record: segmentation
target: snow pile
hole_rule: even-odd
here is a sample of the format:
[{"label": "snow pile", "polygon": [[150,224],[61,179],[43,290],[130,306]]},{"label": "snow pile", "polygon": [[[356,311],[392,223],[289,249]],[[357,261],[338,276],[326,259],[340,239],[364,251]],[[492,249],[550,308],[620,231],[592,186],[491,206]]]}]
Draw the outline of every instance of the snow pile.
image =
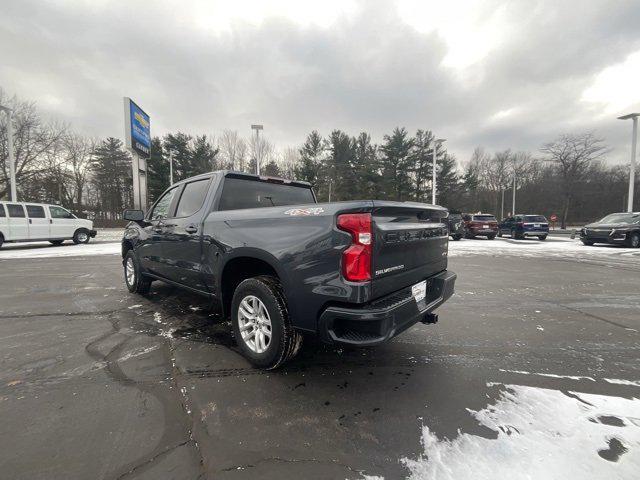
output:
[{"label": "snow pile", "polygon": [[637,478],[640,467],[640,400],[573,392],[564,393],[559,391],[520,385],[506,385],[497,402],[480,411],[469,411],[479,422],[497,433],[497,438],[493,439],[462,433],[452,440],[437,438],[427,426],[423,427],[424,456],[416,460],[402,459],[411,472],[410,478],[416,480],[468,479],[564,479],[569,478],[592,479],[612,478],[627,479]]},{"label": "snow pile", "polygon": [[47,243],[19,243],[11,245],[5,244],[0,250],[0,260],[7,259],[42,258],[59,257],[89,256],[98,255],[113,255],[121,253],[121,243],[93,243],[76,245],[70,242],[59,246],[54,246]]},{"label": "snow pile", "polygon": [[616,258],[626,261],[640,262],[640,250],[618,246],[601,245],[593,246],[585,246],[578,240],[571,240],[570,238],[550,237],[545,241],[540,241],[536,239],[524,240],[515,240],[503,238],[497,238],[493,240],[478,239],[454,241],[449,242],[449,257],[455,257],[473,255],[515,256],[533,258],[559,258],[584,259],[603,258],[607,259]]}]

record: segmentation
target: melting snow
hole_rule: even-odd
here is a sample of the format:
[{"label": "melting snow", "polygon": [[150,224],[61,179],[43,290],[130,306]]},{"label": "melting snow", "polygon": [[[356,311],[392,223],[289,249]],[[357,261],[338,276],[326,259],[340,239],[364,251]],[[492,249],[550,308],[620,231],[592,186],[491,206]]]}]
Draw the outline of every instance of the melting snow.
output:
[{"label": "melting snow", "polygon": [[575,392],[563,393],[559,391],[519,385],[507,385],[496,403],[480,411],[470,411],[479,423],[497,432],[497,438],[493,439],[462,433],[452,440],[438,438],[427,426],[422,427],[424,455],[416,460],[406,458],[402,460],[411,472],[409,479],[417,480],[468,479],[563,479],[570,478],[591,479],[614,478],[629,479],[636,478],[640,467],[640,400]]},{"label": "melting snow", "polygon": [[634,386],[640,387],[640,381],[633,381],[621,379],[614,379],[604,378],[605,381],[612,384],[617,384],[621,385]]}]

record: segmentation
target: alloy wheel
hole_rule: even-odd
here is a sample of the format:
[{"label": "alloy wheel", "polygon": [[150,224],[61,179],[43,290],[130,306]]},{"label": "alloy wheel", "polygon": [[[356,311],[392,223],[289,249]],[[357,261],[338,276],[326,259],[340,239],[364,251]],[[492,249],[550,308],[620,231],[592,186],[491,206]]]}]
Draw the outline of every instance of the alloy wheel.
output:
[{"label": "alloy wheel", "polygon": [[244,342],[250,350],[258,354],[263,353],[268,349],[271,341],[272,333],[272,326],[269,314],[263,302],[257,297],[252,295],[248,295],[242,299],[238,308],[238,325],[240,333]]}]

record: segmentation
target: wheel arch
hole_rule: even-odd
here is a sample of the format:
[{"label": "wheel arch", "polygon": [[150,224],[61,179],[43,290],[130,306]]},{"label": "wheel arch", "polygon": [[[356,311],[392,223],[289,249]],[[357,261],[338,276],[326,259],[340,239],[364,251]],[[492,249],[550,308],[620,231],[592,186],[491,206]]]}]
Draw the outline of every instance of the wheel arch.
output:
[{"label": "wheel arch", "polygon": [[229,315],[234,292],[237,286],[245,279],[261,275],[268,275],[276,278],[280,281],[286,300],[288,288],[288,278],[275,257],[263,251],[255,249],[243,249],[230,258],[221,266],[219,276],[219,297],[223,315],[225,316]]}]

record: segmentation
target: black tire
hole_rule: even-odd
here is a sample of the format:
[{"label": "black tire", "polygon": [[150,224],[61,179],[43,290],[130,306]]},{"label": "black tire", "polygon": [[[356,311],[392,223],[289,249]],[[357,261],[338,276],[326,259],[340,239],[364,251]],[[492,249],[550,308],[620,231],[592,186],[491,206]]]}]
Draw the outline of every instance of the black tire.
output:
[{"label": "black tire", "polygon": [[540,235],[542,236],[538,236],[538,239],[541,241],[545,241],[547,239],[547,235]]},{"label": "black tire", "polygon": [[494,240],[496,235],[488,235],[487,238],[489,240]]},{"label": "black tire", "polygon": [[584,245],[587,246],[593,246],[594,244],[594,242],[587,240],[581,240]]},{"label": "black tire", "polygon": [[502,231],[503,230],[499,229],[497,235],[500,238],[502,238],[503,234],[502,236]]},{"label": "black tire", "polygon": [[[148,277],[142,274],[140,264],[136,254],[133,250],[129,250],[125,256],[123,261],[124,275],[124,280],[129,292],[145,295],[149,292],[151,286],[152,280]],[[128,268],[130,265],[133,269],[133,274],[132,279],[128,274]]]},{"label": "black tire", "polygon": [[2,234],[0,234],[0,248],[1,248],[4,242],[4,238]]},{"label": "black tire", "polygon": [[455,235],[452,237],[454,241],[458,241],[461,240],[462,236],[463,235]]},{"label": "black tire", "polygon": [[89,231],[83,228],[80,228],[74,232],[73,239],[74,244],[85,244],[89,243],[90,239]]},{"label": "black tire", "polygon": [[640,248],[640,233],[636,232],[632,233],[627,237],[626,242],[627,246],[631,248]]},{"label": "black tire", "polygon": [[49,243],[52,243],[50,244],[58,246],[63,244],[64,240],[50,240]]},{"label": "black tire", "polygon": [[[242,353],[254,366],[264,369],[275,369],[282,365],[296,355],[302,343],[302,335],[292,327],[287,308],[285,297],[280,283],[276,278],[268,276],[259,276],[244,280],[235,288],[231,309],[231,319],[235,338]],[[239,314],[240,304],[249,297],[255,297],[261,302],[267,314],[271,325],[269,331],[271,336],[265,350],[259,353],[246,342],[255,341],[250,338],[244,339],[241,334]],[[253,332],[257,331],[255,327],[251,327]]]}]

